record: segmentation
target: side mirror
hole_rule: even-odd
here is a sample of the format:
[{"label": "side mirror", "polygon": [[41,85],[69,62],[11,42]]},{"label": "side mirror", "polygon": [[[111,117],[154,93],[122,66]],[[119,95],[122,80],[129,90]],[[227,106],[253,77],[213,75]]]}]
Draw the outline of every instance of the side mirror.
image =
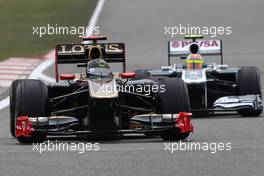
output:
[{"label": "side mirror", "polygon": [[120,72],[119,77],[124,78],[128,78],[126,79],[131,78],[135,78],[136,77],[136,73],[134,72],[128,72],[124,73],[121,73]]}]

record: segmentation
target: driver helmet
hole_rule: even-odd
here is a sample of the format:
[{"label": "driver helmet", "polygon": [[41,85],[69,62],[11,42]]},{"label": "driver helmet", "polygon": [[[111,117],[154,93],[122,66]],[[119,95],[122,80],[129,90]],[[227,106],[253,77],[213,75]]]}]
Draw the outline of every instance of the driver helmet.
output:
[{"label": "driver helmet", "polygon": [[188,56],[186,60],[186,63],[187,69],[191,69],[193,70],[198,69],[202,69],[204,64],[204,61],[201,55],[199,54],[192,54],[188,55]]},{"label": "driver helmet", "polygon": [[108,64],[105,60],[101,59],[95,59],[89,62],[88,61],[87,67],[87,71],[86,75],[88,79],[94,82],[101,83],[107,83],[113,80],[113,74],[110,69]]},{"label": "driver helmet", "polygon": [[109,70],[109,66],[107,62],[102,59],[96,59],[89,61],[87,64],[87,74],[89,75],[93,75],[104,70]]},{"label": "driver helmet", "polygon": [[105,60],[101,59],[95,59],[90,61],[89,61],[87,65],[88,67],[88,69],[95,68],[102,68],[109,69],[109,65]]}]

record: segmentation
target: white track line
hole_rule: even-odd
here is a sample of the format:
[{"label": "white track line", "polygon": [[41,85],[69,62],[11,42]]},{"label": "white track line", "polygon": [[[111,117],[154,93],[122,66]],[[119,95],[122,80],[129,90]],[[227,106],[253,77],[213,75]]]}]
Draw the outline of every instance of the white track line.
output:
[{"label": "white track line", "polygon": [[[88,26],[90,29],[94,29],[92,28],[95,27],[98,20],[100,14],[103,8],[105,1],[106,0],[99,0],[97,3],[96,7],[88,24]],[[92,30],[88,30],[88,33],[87,31],[86,36],[88,36],[92,35]]]},{"label": "white track line", "polygon": [[9,96],[4,99],[0,101],[0,110],[3,109],[9,105]]},{"label": "white track line", "polygon": [[[50,60],[46,60],[43,62],[32,72],[28,78],[31,79],[36,79],[38,78],[48,82],[53,82],[55,81],[54,78],[49,77],[43,74],[42,72],[54,63],[54,58]],[[95,27],[96,24],[100,14],[103,8],[103,6],[105,2],[105,0],[99,0],[97,3],[96,7],[91,17],[89,22],[88,27]],[[6,108],[9,104],[9,96],[4,99],[0,101],[0,110]],[[86,36],[92,35],[92,30],[89,30],[86,34]],[[46,55],[46,56],[50,56],[54,55],[54,50],[51,51],[51,52]]]},{"label": "white track line", "polygon": [[[54,60],[45,60],[45,61],[41,63],[41,64],[37,66],[29,76],[28,79],[40,79],[41,76],[45,70],[46,69],[53,64]],[[52,82],[54,82],[53,80]]]}]

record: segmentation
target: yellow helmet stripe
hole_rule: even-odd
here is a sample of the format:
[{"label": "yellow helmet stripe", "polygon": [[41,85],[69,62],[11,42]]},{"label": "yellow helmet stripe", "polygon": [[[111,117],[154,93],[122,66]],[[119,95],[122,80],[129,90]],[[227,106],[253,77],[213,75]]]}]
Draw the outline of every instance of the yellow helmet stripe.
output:
[{"label": "yellow helmet stripe", "polygon": [[203,60],[197,59],[188,59],[187,58],[186,63],[190,63],[203,64]]}]

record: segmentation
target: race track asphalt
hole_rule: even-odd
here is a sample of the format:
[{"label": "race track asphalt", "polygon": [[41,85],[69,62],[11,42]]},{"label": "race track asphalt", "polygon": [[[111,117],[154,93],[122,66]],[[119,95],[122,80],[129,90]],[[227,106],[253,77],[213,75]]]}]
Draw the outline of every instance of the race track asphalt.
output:
[{"label": "race track asphalt", "polygon": [[[216,175],[239,176],[263,176],[264,172],[263,164],[264,160],[264,120],[263,116],[242,118],[238,115],[222,116],[194,119],[195,131],[185,143],[231,143],[231,151],[218,151],[214,154],[209,151],[177,151],[173,153],[165,149],[165,143],[158,138],[147,139],[142,137],[125,139],[114,141],[100,142],[100,151],[88,151],[82,154],[72,151],[67,152],[59,151],[51,151],[40,153],[33,149],[33,145],[21,145],[9,135],[9,108],[0,111],[0,175],[59,175],[63,176],[70,175],[100,176],[107,175],[119,176],[136,175],[146,176],[161,175],[179,175],[183,176],[198,175],[212,176]],[[179,1],[167,0],[107,0],[99,19],[98,24],[101,29],[101,34],[109,36],[110,41],[126,42],[127,52],[128,70],[133,70],[139,68],[155,68],[165,64],[167,60],[167,47],[166,42],[172,38],[164,36],[164,26],[174,26],[180,24],[185,24],[217,26],[223,25],[232,27],[232,36],[223,36],[224,42],[224,54],[226,63],[234,65],[251,65],[258,66],[263,71],[264,66],[263,33],[264,23],[263,14],[264,0],[255,0],[244,2],[237,0],[226,0],[216,1],[202,0],[198,1],[194,0]],[[64,142],[77,144],[90,141],[60,140],[56,141],[52,139],[54,143]]]}]

